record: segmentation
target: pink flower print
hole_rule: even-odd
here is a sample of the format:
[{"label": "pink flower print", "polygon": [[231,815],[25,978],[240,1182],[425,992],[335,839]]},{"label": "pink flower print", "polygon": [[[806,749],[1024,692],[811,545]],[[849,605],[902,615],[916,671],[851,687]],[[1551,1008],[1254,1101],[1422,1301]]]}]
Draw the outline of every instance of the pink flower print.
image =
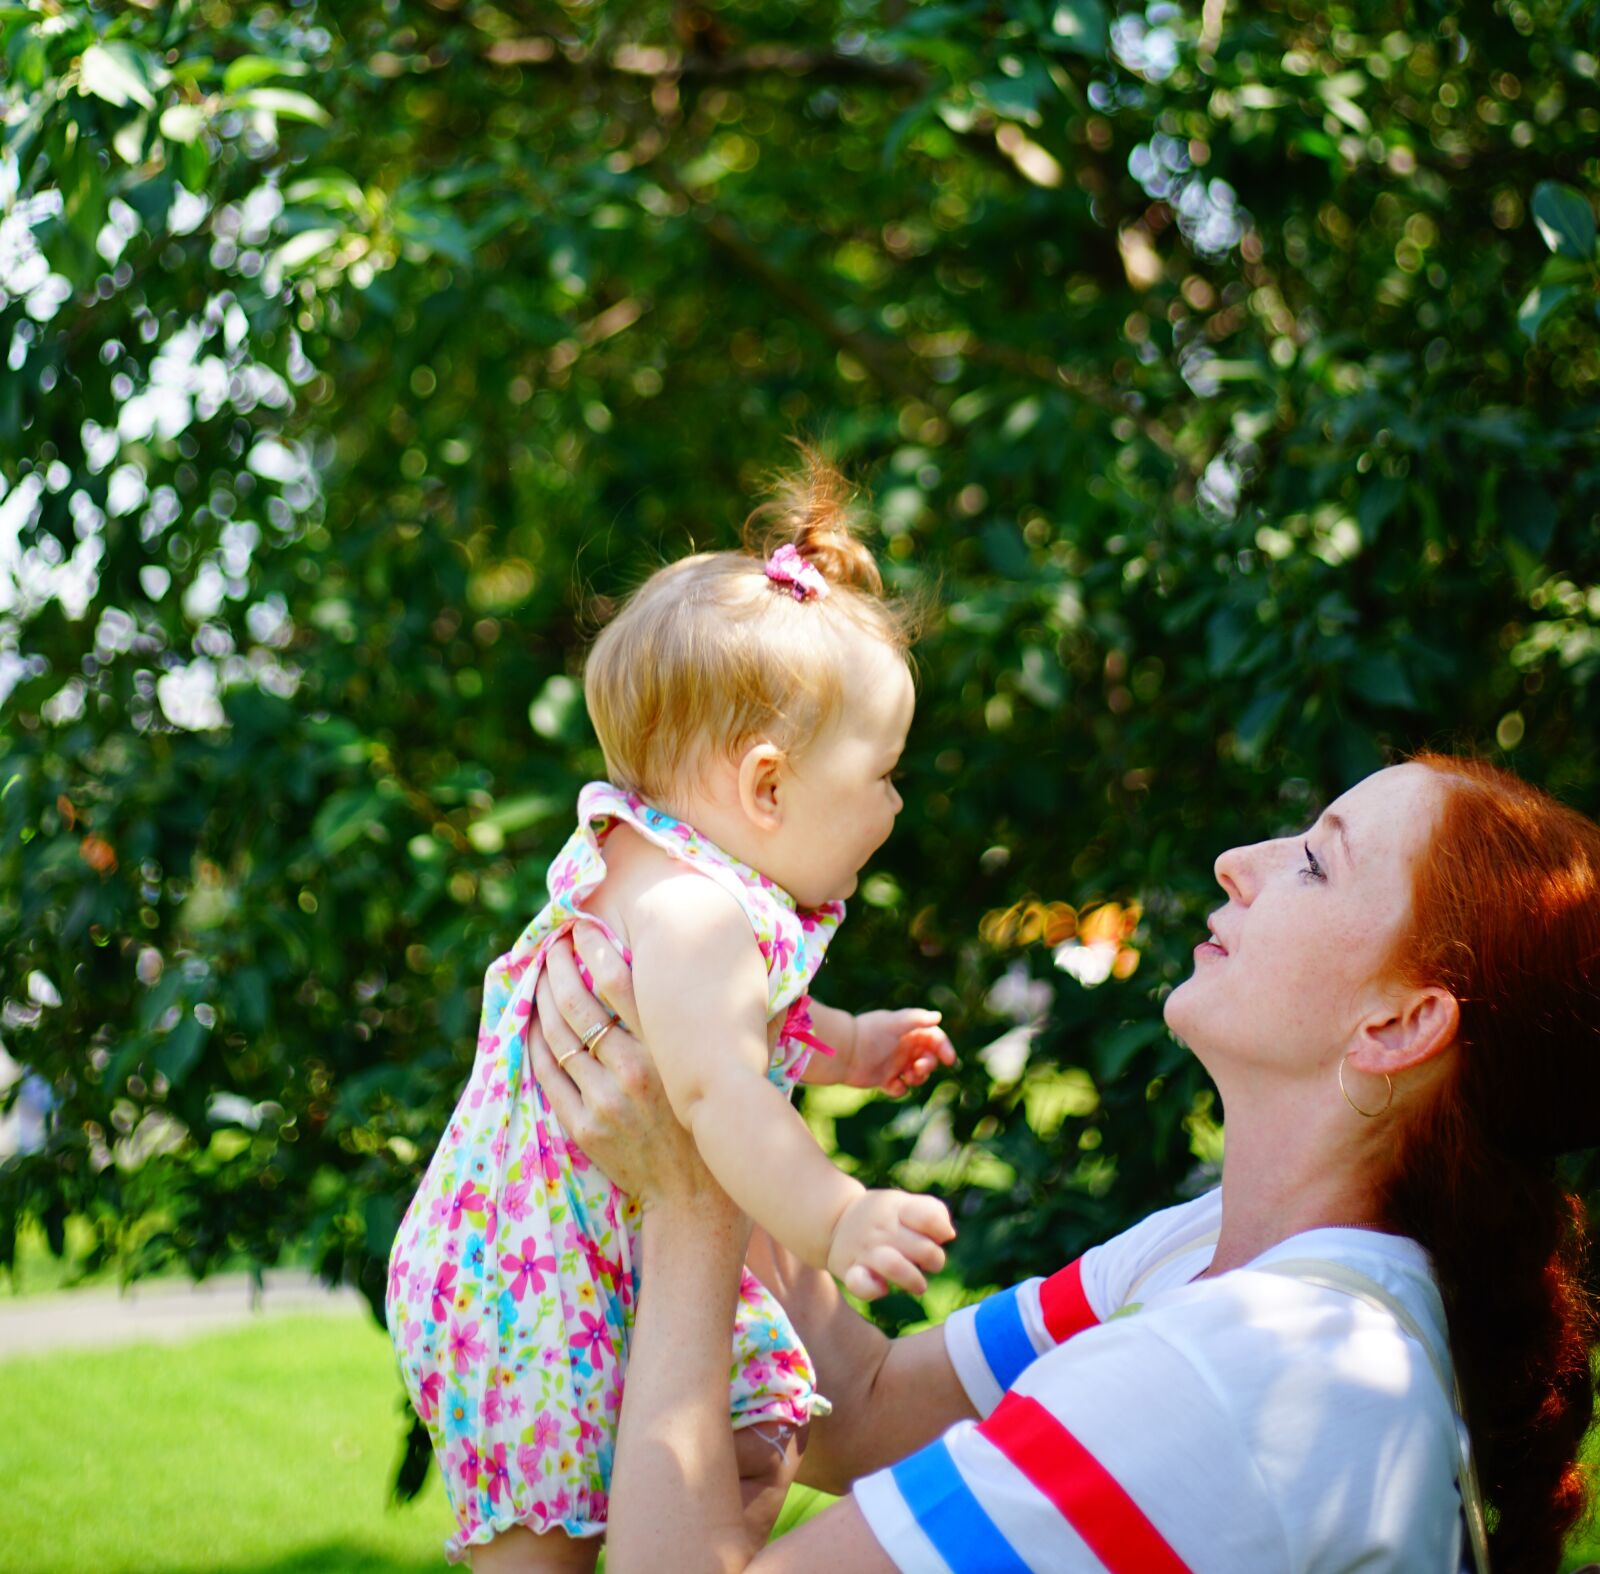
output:
[{"label": "pink flower print", "polygon": [[622,1375],[620,1367],[614,1367],[610,1370],[604,1395],[604,1406],[609,1415],[619,1414],[622,1401]]},{"label": "pink flower print", "polygon": [[440,1371],[429,1372],[420,1385],[419,1406],[419,1416],[425,1422],[431,1420],[437,1415],[439,1398],[443,1388],[444,1378]]},{"label": "pink flower print", "polygon": [[510,1480],[505,1455],[505,1443],[496,1443],[492,1454],[485,1457],[484,1463],[487,1477],[489,1495],[491,1502],[498,1503],[502,1489],[506,1490],[509,1496]]},{"label": "pink flower print", "polygon": [[764,1361],[758,1359],[748,1363],[745,1368],[745,1374],[750,1381],[758,1385],[766,1383],[771,1374],[770,1369]]},{"label": "pink flower print", "polygon": [[484,1420],[488,1423],[496,1423],[501,1419],[503,1411],[503,1400],[499,1387],[491,1386],[485,1394],[483,1405],[483,1412]]},{"label": "pink flower print", "polygon": [[494,1031],[485,1027],[480,1029],[477,1041],[477,1052],[480,1056],[493,1054],[499,1047],[499,1035]]},{"label": "pink flower print", "polygon": [[411,1270],[406,1289],[407,1299],[413,1302],[417,1301],[424,1295],[427,1285],[427,1277],[425,1265],[417,1264]]},{"label": "pink flower print", "polygon": [[445,1319],[448,1305],[454,1299],[456,1267],[452,1262],[439,1266],[432,1292],[431,1316],[435,1322],[441,1322]]},{"label": "pink flower print", "polygon": [[464,1440],[463,1445],[464,1452],[456,1467],[459,1477],[468,1488],[476,1488],[483,1461],[474,1444]]},{"label": "pink flower print", "polygon": [[578,1419],[578,1436],[577,1441],[580,1448],[591,1440],[598,1441],[602,1436],[602,1429],[581,1416]]},{"label": "pink flower print", "polygon": [[486,1345],[476,1336],[480,1323],[476,1320],[466,1324],[452,1323],[448,1348],[455,1361],[455,1369],[458,1375],[466,1373],[472,1361],[480,1360],[487,1355]]},{"label": "pink flower print", "polygon": [[397,1254],[390,1260],[388,1274],[388,1299],[392,1304],[399,1298],[402,1279],[410,1273],[411,1264],[400,1260]]},{"label": "pink flower print", "polygon": [[553,872],[548,886],[553,897],[558,897],[575,888],[578,878],[576,866],[573,862],[566,862]]},{"label": "pink flower print", "polygon": [[404,1339],[407,1352],[411,1352],[422,1331],[420,1319],[412,1318],[407,1324]]},{"label": "pink flower print", "polygon": [[571,1499],[564,1488],[551,1500],[550,1509],[553,1517],[564,1517],[571,1506]]},{"label": "pink flower print", "polygon": [[492,1102],[500,1102],[506,1098],[508,1091],[508,1083],[504,1077],[498,1077],[489,1089],[489,1097]]},{"label": "pink flower print", "polygon": [[580,1237],[579,1244],[585,1257],[590,1275],[597,1282],[608,1280],[613,1287],[621,1276],[621,1264],[608,1259],[593,1239],[585,1235]]},{"label": "pink flower print", "polygon": [[502,1257],[500,1265],[503,1272],[516,1274],[512,1286],[513,1299],[522,1300],[530,1288],[537,1292],[544,1290],[546,1273],[555,1274],[558,1264],[552,1255],[537,1256],[537,1242],[534,1237],[528,1236],[522,1240],[520,1256],[509,1253]]},{"label": "pink flower print", "polygon": [[536,1484],[541,1456],[541,1450],[522,1443],[517,1450],[517,1461],[518,1469],[525,1481],[531,1485]]},{"label": "pink flower print", "polygon": [[602,1350],[615,1356],[615,1349],[603,1319],[594,1313],[580,1311],[579,1316],[582,1326],[579,1332],[569,1337],[569,1346],[575,1355],[582,1355],[597,1367],[596,1352]]},{"label": "pink flower print", "polygon": [[552,1181],[559,1178],[560,1168],[553,1140],[545,1126],[541,1123],[537,1130],[537,1143],[536,1158],[545,1178]]},{"label": "pink flower print", "polygon": [[487,1241],[492,1243],[496,1235],[498,1211],[495,1203],[492,1198],[487,1201],[486,1208],[486,1216],[485,1237]]},{"label": "pink flower print", "polygon": [[559,1439],[559,1424],[554,1415],[547,1411],[541,1413],[535,1422],[534,1437],[534,1448],[541,1453],[556,1444]]},{"label": "pink flower print", "polygon": [[512,1419],[520,1418],[523,1408],[523,1402],[520,1396],[514,1393],[507,1398],[505,1407],[507,1416]]},{"label": "pink flower print", "polygon": [[448,1227],[452,1230],[459,1228],[463,1213],[482,1213],[484,1205],[488,1201],[486,1194],[478,1190],[474,1182],[470,1178],[462,1183],[455,1196],[451,1199],[448,1217]]},{"label": "pink flower print", "polygon": [[769,963],[780,972],[787,967],[794,953],[794,947],[791,941],[780,935],[774,937],[769,954]]},{"label": "pink flower print", "polygon": [[428,1221],[429,1226],[437,1226],[443,1223],[448,1214],[450,1205],[448,1196],[433,1198],[429,1204]]},{"label": "pink flower print", "polygon": [[770,1359],[777,1370],[786,1376],[803,1375],[805,1371],[805,1364],[799,1352],[789,1348],[778,1348],[769,1352]]},{"label": "pink flower print", "polygon": [[527,1200],[530,1182],[520,1181],[507,1186],[502,1201],[502,1211],[507,1218],[519,1223],[525,1219],[528,1213]]},{"label": "pink flower print", "polygon": [[479,1109],[484,1101],[486,1089],[480,1085],[473,1090],[469,1100],[470,1107],[475,1110]]}]

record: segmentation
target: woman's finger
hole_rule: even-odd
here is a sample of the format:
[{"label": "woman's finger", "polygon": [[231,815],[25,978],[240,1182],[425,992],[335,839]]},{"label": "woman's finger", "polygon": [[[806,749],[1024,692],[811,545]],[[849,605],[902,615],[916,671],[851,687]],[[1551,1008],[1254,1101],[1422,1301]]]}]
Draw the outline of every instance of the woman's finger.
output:
[{"label": "woman's finger", "polygon": [[528,1031],[528,1046],[535,1075],[563,1130],[582,1146],[581,1128],[585,1125],[582,1095],[575,1081],[557,1061],[538,1022],[531,1022]]},{"label": "woman's finger", "polygon": [[579,924],[572,936],[578,955],[588,969],[602,1003],[608,1004],[632,1036],[639,1037],[640,1029],[630,967],[613,945],[594,924]]},{"label": "woman's finger", "polygon": [[[547,1046],[555,1057],[565,1066],[572,1052],[581,1052],[582,1046],[577,1034],[569,1026],[557,1004],[555,988],[548,969],[541,972],[535,987],[535,999],[538,1018]],[[552,956],[557,948],[551,947]]]},{"label": "woman's finger", "polygon": [[584,1034],[611,1020],[613,1015],[585,984],[578,970],[576,958],[570,945],[565,939],[549,948],[545,958],[545,975],[548,980],[555,1009],[572,1033],[581,1040]]}]

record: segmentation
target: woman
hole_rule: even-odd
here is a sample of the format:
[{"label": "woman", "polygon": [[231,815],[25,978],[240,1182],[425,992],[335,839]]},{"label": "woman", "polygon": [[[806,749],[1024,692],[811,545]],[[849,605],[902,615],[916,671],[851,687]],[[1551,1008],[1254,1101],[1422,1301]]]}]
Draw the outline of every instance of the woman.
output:
[{"label": "woman", "polygon": [[[955,1314],[943,1327],[890,1342],[844,1306],[831,1282],[757,1244],[759,1273],[787,1303],[836,1409],[811,1427],[801,1478],[850,1496],[766,1549],[745,1528],[726,1416],[726,1345],[748,1225],[718,1192],[666,1111],[639,1045],[613,1030],[596,1058],[574,1053],[578,1032],[607,1016],[564,958],[541,1002],[534,1065],[564,1125],[645,1208],[643,1283],[616,1458],[608,1553],[611,1574],[688,1570],[829,1571],[1398,1569],[1450,1573],[1472,1566],[1473,1467],[1491,1506],[1497,1569],[1552,1571],[1584,1497],[1574,1458],[1592,1411],[1593,1315],[1579,1287],[1585,1226],[1548,1160],[1600,1132],[1600,828],[1509,775],[1475,762],[1427,755],[1364,779],[1299,836],[1229,850],[1215,864],[1224,895],[1189,978],[1166,999],[1165,1018],[1215,1078],[1228,1114],[1222,1187],[1143,1222],[1068,1268]],[[621,960],[585,939],[579,947],[606,998],[633,1021]],[[1469,1458],[1452,1407],[1451,1361],[1472,1438]]]}]

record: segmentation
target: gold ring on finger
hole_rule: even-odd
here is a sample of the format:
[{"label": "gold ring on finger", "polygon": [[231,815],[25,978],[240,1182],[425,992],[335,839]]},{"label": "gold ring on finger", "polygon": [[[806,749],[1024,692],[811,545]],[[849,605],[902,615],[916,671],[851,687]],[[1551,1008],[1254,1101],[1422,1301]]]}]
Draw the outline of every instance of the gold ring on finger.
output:
[{"label": "gold ring on finger", "polygon": [[584,1046],[580,1045],[570,1050],[564,1055],[559,1055],[555,1057],[557,1066],[564,1069],[566,1063],[570,1060],[582,1050]]},{"label": "gold ring on finger", "polygon": [[581,1036],[582,1047],[591,1053],[595,1051],[600,1041],[621,1020],[618,1015],[613,1014],[610,1018],[600,1023],[592,1024],[586,1028]]}]

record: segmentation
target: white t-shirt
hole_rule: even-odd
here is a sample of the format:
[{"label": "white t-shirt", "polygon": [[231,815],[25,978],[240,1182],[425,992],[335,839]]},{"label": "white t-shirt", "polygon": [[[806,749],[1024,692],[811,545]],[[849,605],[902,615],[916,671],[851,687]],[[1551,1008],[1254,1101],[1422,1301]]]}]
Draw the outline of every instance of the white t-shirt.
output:
[{"label": "white t-shirt", "polygon": [[[1428,1355],[1385,1311],[1346,1293],[1256,1269],[1275,1260],[1314,1258],[1346,1265],[1377,1282],[1412,1314],[1449,1371],[1446,1319],[1425,1251],[1410,1239],[1352,1228],[1318,1228],[1283,1241],[1243,1268],[1191,1284],[1211,1261],[1222,1198],[1215,1192],[1151,1216],[1047,1279],[1034,1278],[952,1315],[944,1326],[951,1361],[983,1421],[964,1421],[903,1462],[857,1481],[854,1494],[872,1530],[902,1574],[1368,1574],[1456,1574],[1471,1567],[1456,1481],[1457,1422]],[[1123,1307],[1135,1282],[1154,1265],[1131,1307]]]}]

